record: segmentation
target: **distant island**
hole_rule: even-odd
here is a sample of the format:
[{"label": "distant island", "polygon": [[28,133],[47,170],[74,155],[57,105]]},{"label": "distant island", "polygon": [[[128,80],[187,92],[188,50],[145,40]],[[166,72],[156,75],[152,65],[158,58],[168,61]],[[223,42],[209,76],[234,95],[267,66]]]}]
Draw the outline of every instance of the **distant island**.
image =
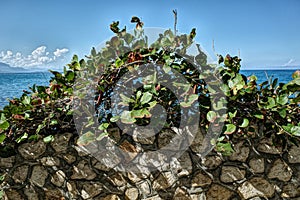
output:
[{"label": "distant island", "polygon": [[24,73],[39,72],[43,72],[48,70],[42,69],[27,69],[20,67],[12,67],[9,65],[5,63],[0,62],[0,73]]}]

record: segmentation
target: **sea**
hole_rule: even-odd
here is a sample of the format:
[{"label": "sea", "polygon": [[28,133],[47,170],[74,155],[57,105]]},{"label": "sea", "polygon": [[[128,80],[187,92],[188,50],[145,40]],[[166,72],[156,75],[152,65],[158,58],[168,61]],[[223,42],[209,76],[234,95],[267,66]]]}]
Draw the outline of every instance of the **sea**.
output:
[{"label": "sea", "polygon": [[[6,105],[8,105],[9,99],[16,97],[20,97],[23,93],[24,90],[31,91],[28,89],[34,85],[34,84],[42,86],[48,86],[50,78],[53,76],[50,72],[34,72],[32,73],[0,73],[0,111]],[[278,78],[280,82],[286,83],[292,80],[292,75],[296,70],[241,70],[241,73],[248,77],[252,75],[256,75],[258,79],[258,82],[263,82],[271,78],[273,79]]]}]

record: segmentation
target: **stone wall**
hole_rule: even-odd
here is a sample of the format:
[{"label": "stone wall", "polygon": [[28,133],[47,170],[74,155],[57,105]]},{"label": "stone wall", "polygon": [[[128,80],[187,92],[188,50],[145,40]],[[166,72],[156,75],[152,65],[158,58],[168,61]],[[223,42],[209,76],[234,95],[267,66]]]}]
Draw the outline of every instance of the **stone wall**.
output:
[{"label": "stone wall", "polygon": [[[58,200],[69,199],[93,199],[97,200],[124,199],[133,200],[138,199],[157,200],[177,199],[181,200],[190,199],[213,200],[250,199],[254,200],[265,199],[300,199],[300,148],[292,144],[286,149],[274,146],[270,139],[250,140],[237,141],[234,146],[235,151],[230,157],[225,157],[215,152],[211,152],[203,160],[196,154],[201,141],[196,138],[190,148],[178,158],[174,158],[167,167],[162,170],[157,170],[150,173],[141,170],[141,173],[125,172],[119,172],[104,166],[101,162],[80,149],[75,144],[78,137],[75,133],[56,134],[54,142],[46,144],[42,141],[21,144],[17,148],[17,155],[5,158],[0,158],[0,172],[6,176],[0,187],[4,192],[4,199],[20,200],[25,199],[31,200],[40,199]],[[161,143],[165,138],[156,139],[143,142]],[[165,132],[156,137],[161,137],[169,134]]]}]

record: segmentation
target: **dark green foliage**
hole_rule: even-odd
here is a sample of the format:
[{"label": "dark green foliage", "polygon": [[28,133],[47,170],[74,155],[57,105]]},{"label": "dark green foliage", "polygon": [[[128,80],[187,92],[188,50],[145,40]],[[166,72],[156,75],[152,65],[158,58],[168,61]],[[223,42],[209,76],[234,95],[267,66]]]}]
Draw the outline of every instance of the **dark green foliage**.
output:
[{"label": "dark green foliage", "polygon": [[[94,123],[90,116],[97,115],[99,125],[98,129],[104,132],[98,136],[94,135],[93,130],[84,133],[79,130],[81,137],[78,142],[83,145],[95,140],[100,140],[107,135],[106,128],[115,127],[117,123],[145,125],[150,123],[154,107],[159,104],[164,107],[167,112],[167,119],[163,127],[178,126],[182,115],[181,108],[190,108],[195,113],[200,112],[199,124],[208,130],[211,123],[218,125],[224,123],[221,138],[216,141],[210,141],[215,144],[217,150],[228,156],[232,151],[230,142],[233,137],[251,137],[257,134],[258,126],[263,126],[265,136],[277,135],[280,141],[288,139],[299,139],[300,133],[300,110],[299,106],[300,98],[300,76],[298,70],[293,76],[294,80],[285,84],[271,79],[258,85],[256,76],[246,77],[240,73],[241,59],[236,56],[218,56],[218,65],[207,64],[207,57],[198,44],[196,46],[198,51],[196,56],[187,55],[187,50],[193,43],[196,33],[196,29],[192,30],[190,34],[176,35],[170,30],[160,34],[158,39],[152,44],[148,45],[148,38],[144,34],[142,29],[143,23],[138,17],[132,17],[131,22],[136,24],[136,29],[133,34],[127,33],[125,28],[120,31],[119,22],[113,22],[109,27],[116,35],[98,52],[92,47],[91,54],[84,60],[79,60],[76,54],[63,73],[50,71],[53,75],[49,86],[33,86],[29,92],[25,92],[20,98],[12,99],[9,104],[0,113],[0,141],[3,149],[8,149],[12,141],[18,143],[28,140],[34,140],[42,137],[45,142],[51,142],[54,134],[66,128],[75,130],[72,115],[78,105],[90,96],[91,90],[83,90],[92,85],[95,110],[86,109],[80,115],[87,120],[85,126],[87,127]],[[121,101],[117,109],[121,111],[128,105],[131,110],[112,114],[110,111],[113,106],[111,99],[117,83],[128,71],[139,76],[137,72],[146,66],[150,67],[153,62],[162,66],[159,70],[154,70],[147,76],[143,78],[143,86],[130,93],[121,93],[119,97]],[[187,84],[181,84],[175,79],[172,85],[182,92],[183,101],[179,101],[173,92],[156,80],[164,73],[168,74],[171,70],[175,70],[187,80]],[[199,110],[193,110],[194,103],[199,103]],[[74,94],[74,86],[78,92]]]}]

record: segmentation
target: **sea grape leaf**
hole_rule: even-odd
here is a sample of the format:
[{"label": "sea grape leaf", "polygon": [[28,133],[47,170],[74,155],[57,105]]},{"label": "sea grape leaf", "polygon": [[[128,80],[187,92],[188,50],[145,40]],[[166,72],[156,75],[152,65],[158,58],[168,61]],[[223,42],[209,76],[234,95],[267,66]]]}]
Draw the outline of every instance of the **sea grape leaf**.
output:
[{"label": "sea grape leaf", "polygon": [[244,117],[243,122],[240,126],[242,128],[244,128],[248,126],[249,125],[249,121],[246,117],[245,119]]},{"label": "sea grape leaf", "polygon": [[236,130],[236,126],[233,124],[228,124],[226,125],[226,129],[224,133],[225,134],[231,134],[235,132]]}]

